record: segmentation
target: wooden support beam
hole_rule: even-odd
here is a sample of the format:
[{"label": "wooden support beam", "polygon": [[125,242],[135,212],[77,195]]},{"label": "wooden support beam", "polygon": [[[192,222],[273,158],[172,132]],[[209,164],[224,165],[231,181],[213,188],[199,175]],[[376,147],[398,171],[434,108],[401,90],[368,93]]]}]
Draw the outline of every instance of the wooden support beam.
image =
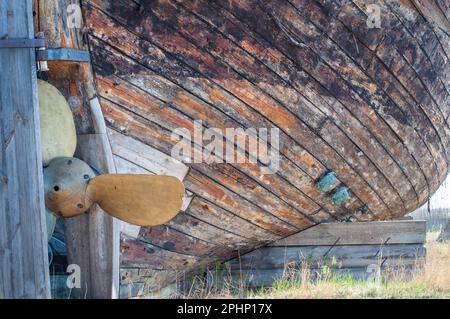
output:
[{"label": "wooden support beam", "polygon": [[389,244],[407,244],[424,243],[426,235],[426,225],[425,221],[417,220],[397,220],[395,221],[363,222],[357,223],[324,223],[287,237],[271,244],[270,246],[277,246],[281,247],[292,246],[321,246],[332,245],[338,240],[337,245],[353,245],[362,243],[373,245],[378,245],[382,244],[387,240]]},{"label": "wooden support beam", "polygon": [[[48,264],[46,227],[43,188],[43,178],[39,128],[39,119],[34,48],[11,48],[9,49],[0,49],[0,69],[2,74],[0,80],[0,243],[0,298],[50,298],[50,289]],[[31,0],[1,0],[0,5],[0,39],[34,39],[34,32]]]},{"label": "wooden support beam", "polygon": [[[80,266],[81,274],[81,289],[73,289],[73,296],[80,298],[92,298],[101,299],[118,298],[119,289],[120,221],[115,219],[103,212],[98,205],[94,205],[86,215],[65,220],[65,236],[67,247],[69,264],[76,264]],[[78,140],[77,151],[75,156],[83,160],[101,173],[115,173],[115,167],[102,112],[96,94],[91,67],[89,63],[80,63],[57,61],[49,61],[49,82],[58,87],[69,101],[75,118]],[[82,34],[82,27],[83,23],[79,1],[67,0],[35,0],[36,24],[41,32],[45,34],[48,48],[58,48],[82,50],[88,50]]]},{"label": "wooden support beam", "polygon": [[[244,254],[226,263],[229,277],[233,280],[250,287],[271,286],[275,280],[285,279],[294,280],[300,280],[303,273],[308,272],[312,279],[330,272],[337,276],[350,276],[356,280],[367,280],[373,277],[378,272],[382,276],[390,272],[400,270],[405,274],[410,274],[422,267],[426,260],[426,249],[424,245],[426,238],[426,221],[401,220],[395,221],[348,223],[328,223],[315,226],[269,245]],[[212,271],[208,278],[210,284],[214,284],[217,279],[216,273]]]}]

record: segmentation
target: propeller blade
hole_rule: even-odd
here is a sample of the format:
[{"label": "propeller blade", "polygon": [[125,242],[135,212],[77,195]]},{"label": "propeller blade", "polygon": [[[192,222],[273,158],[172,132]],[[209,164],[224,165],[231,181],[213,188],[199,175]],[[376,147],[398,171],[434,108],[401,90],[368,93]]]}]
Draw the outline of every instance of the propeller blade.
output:
[{"label": "propeller blade", "polygon": [[184,185],[176,178],[171,176],[141,175],[116,174],[114,175],[104,175],[98,176],[91,180],[88,186],[87,194],[93,201],[98,203],[102,209],[111,215],[132,224],[143,226],[153,226],[163,224],[175,217],[181,209],[184,192]]},{"label": "propeller blade", "polygon": [[71,110],[65,98],[56,87],[42,80],[38,80],[39,109],[40,117],[41,148],[44,167],[47,166],[51,160],[57,157],[71,157],[74,155],[77,142],[75,124]]}]

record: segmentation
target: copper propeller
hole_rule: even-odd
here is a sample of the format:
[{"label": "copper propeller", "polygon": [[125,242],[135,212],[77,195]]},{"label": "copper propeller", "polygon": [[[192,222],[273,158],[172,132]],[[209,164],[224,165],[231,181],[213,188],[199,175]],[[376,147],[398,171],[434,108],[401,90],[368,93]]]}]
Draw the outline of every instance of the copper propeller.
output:
[{"label": "copper propeller", "polygon": [[152,226],[165,223],[175,217],[181,208],[184,189],[183,183],[173,176],[164,176],[136,174],[115,174],[97,175],[89,165],[81,160],[73,157],[76,146],[76,130],[71,110],[64,96],[53,86],[46,82],[39,80],[38,85],[40,112],[42,154],[44,167],[44,180],[45,202],[47,210],[47,227],[50,238],[53,231],[56,217],[71,217],[84,214],[95,202],[107,213],[126,222],[142,226]]}]

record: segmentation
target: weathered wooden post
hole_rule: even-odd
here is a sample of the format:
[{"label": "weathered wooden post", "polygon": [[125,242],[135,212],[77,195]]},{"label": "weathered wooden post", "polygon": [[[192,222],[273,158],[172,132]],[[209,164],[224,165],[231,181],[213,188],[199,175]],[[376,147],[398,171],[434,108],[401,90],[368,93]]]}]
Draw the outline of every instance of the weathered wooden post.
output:
[{"label": "weathered wooden post", "polygon": [[[65,220],[65,236],[68,252],[68,263],[80,265],[81,277],[81,287],[73,290],[72,295],[79,298],[90,298],[101,299],[118,297],[119,283],[119,221],[104,213],[96,204],[90,209],[88,214]],[[109,173],[114,172],[115,168],[105,126],[103,115],[96,95],[90,63],[62,56],[47,63],[50,69],[48,73],[49,81],[61,91],[69,101],[75,118],[78,143],[76,157],[82,159],[101,173]],[[72,52],[88,54],[88,48],[83,39],[82,28],[83,24],[80,2],[71,0],[34,0],[36,15],[35,23],[39,31],[45,34],[48,49],[62,49]]]},{"label": "weathered wooden post", "polygon": [[[31,0],[1,0],[0,5],[0,48],[0,75],[0,240],[0,298],[50,298],[50,292],[43,187],[42,165],[40,145],[39,122],[35,63],[34,32]],[[10,41],[18,39],[23,41]]]}]

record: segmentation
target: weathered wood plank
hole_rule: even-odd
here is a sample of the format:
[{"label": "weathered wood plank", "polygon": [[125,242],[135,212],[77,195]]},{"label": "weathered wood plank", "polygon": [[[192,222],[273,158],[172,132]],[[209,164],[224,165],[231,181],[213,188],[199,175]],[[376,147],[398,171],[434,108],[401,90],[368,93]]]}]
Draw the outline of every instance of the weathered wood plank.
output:
[{"label": "weathered wood plank", "polygon": [[[229,207],[240,214],[244,214],[254,220],[258,221],[271,220],[270,223],[265,222],[265,227],[281,234],[288,232],[295,232],[297,228],[285,222],[278,217],[271,214],[249,201],[239,196],[223,186],[218,184],[213,180],[200,174],[192,168],[185,179],[185,185],[188,190],[195,194],[216,202],[220,206],[225,207]],[[171,147],[174,143],[168,131],[164,130],[150,122],[138,117],[131,113],[120,109],[111,109],[113,106],[107,101],[102,101],[105,118],[111,127],[116,125],[124,131],[141,141],[150,145],[167,154],[171,153]],[[126,126],[117,125],[116,123],[125,123]]]},{"label": "weathered wood plank", "polygon": [[[169,133],[179,127],[192,130],[193,119],[202,119],[204,127],[279,127],[282,131],[280,135],[280,172],[272,176],[259,176],[256,167],[251,165],[191,165],[185,180],[187,188],[196,195],[187,210],[167,228],[160,227],[153,234],[145,233],[150,243],[171,251],[206,257],[214,246],[220,247],[229,240],[237,247],[244,241],[254,245],[267,243],[262,238],[275,239],[308,226],[296,213],[306,214],[311,224],[351,216],[359,220],[386,219],[402,215],[424,202],[440,183],[448,168],[449,133],[445,106],[448,99],[445,64],[436,67],[437,62],[449,60],[443,49],[450,42],[440,43],[442,34],[428,43],[430,51],[423,50],[426,40],[417,42],[411,28],[392,14],[388,14],[389,25],[381,30],[368,30],[364,1],[330,1],[320,0],[264,1],[164,1],[86,0],[84,9],[101,102],[110,128],[169,155],[173,145]],[[339,180],[330,192],[320,191],[315,183],[330,171],[335,172]],[[346,185],[350,190],[350,199],[335,208],[330,201],[332,192]],[[259,230],[255,235],[246,235],[247,230]],[[212,253],[211,257],[228,252],[219,250]],[[130,166],[117,156],[116,162]],[[387,8],[387,0],[380,5]],[[140,229],[140,240],[145,229]],[[164,229],[171,231],[164,236]]]},{"label": "weathered wood plank", "polygon": [[[399,7],[397,4],[391,1],[386,1],[381,4],[383,9],[394,16],[388,16],[391,18],[400,22],[401,28],[407,31],[401,33],[413,35],[415,41],[419,44],[420,52],[419,56],[421,55],[426,57],[426,61],[425,66],[432,65],[432,72],[428,73],[430,77],[436,77],[448,92],[449,82],[450,79],[447,71],[449,60],[442,44],[433,29],[439,27],[430,23],[414,10]],[[408,58],[414,58],[414,55],[408,55]]]},{"label": "weathered wood plank", "polygon": [[334,246],[302,246],[292,247],[264,247],[244,255],[239,258],[233,260],[228,263],[231,269],[283,269],[289,265],[296,267],[301,269],[301,265],[315,268],[318,265],[327,265],[331,267],[342,268],[351,268],[366,267],[372,264],[377,264],[383,262],[386,266],[403,265],[414,265],[417,259],[425,256],[426,252],[423,244],[370,245],[362,245]]},{"label": "weathered wood plank", "polygon": [[[446,106],[448,99],[448,90],[429,58],[426,51],[424,51],[416,37],[409,32],[389,9],[381,3],[380,8],[386,13],[386,17],[390,22],[388,30],[380,30],[386,37],[385,42],[395,49],[399,59],[406,61],[409,68],[413,70],[415,75],[420,81],[424,88],[424,92],[430,97],[433,105],[444,119],[448,117],[450,109]],[[366,4],[362,1],[354,1],[355,6],[361,11],[365,12]],[[433,23],[427,22],[429,27],[436,24],[439,20],[439,16],[435,16]],[[444,122],[443,129],[448,133],[449,127],[448,123]],[[400,11],[406,10],[414,16],[412,12],[403,6]],[[442,66],[445,68],[445,64]]]},{"label": "weathered wood plank", "polygon": [[[261,37],[265,38],[275,37],[274,33],[267,31],[265,32],[257,30],[262,30],[267,27],[267,25],[274,22],[269,20],[268,18],[267,23],[261,23],[253,18],[257,15],[259,18],[259,14],[254,14],[254,11],[250,5],[245,6],[243,2],[237,2],[233,4],[233,2],[229,2],[225,3],[220,3],[220,5],[224,5],[231,13],[239,17],[239,19],[252,27],[255,26],[256,29]],[[353,32],[359,31],[357,32],[371,48],[376,48],[379,43],[373,44],[369,41],[376,41],[377,38],[382,39],[378,36],[375,37],[376,29],[366,31],[366,18],[356,18],[350,14],[345,20],[346,22],[351,21],[359,24],[357,25],[350,25],[349,28]],[[323,5],[328,8],[328,11],[331,16],[333,20],[333,12],[343,14],[345,10],[341,10],[332,4],[327,2]],[[275,45],[279,45],[283,43],[279,38],[276,38]],[[292,44],[290,50],[293,52],[299,48]],[[350,106],[358,104],[352,102]],[[423,166],[424,170],[427,170],[427,167]],[[289,50],[284,52],[290,54]],[[291,57],[295,59],[295,55]],[[377,129],[375,126],[375,132]]]},{"label": "weathered wood plank", "polygon": [[228,230],[245,238],[250,245],[273,240],[278,237],[272,233],[244,218],[238,215],[221,208],[212,202],[200,197],[195,197],[188,209],[187,213],[198,219],[212,224],[223,229]]},{"label": "weathered wood plank", "polygon": [[[233,190],[249,200],[258,196],[258,205],[270,212],[277,211],[279,215],[290,220],[294,224],[302,226],[305,223],[301,213],[314,213],[318,211],[319,207],[309,198],[282,180],[278,180],[277,176],[273,175],[261,176],[259,167],[255,165],[231,165],[251,175],[255,181],[259,179],[267,185],[269,190],[273,192],[284,200],[289,202],[290,207],[281,202],[265,189],[260,187],[253,181],[243,182],[249,178],[243,174],[232,169],[225,171],[226,167],[222,165],[197,165],[193,164],[190,166],[195,167],[205,174],[214,178],[221,183],[229,183],[229,180],[224,181],[224,175],[227,180],[231,177],[236,179],[237,183],[231,184]],[[156,122],[160,125],[164,125],[167,129],[173,129],[184,122],[184,126],[180,127],[192,130],[192,122],[186,123],[185,116],[173,112],[166,117]],[[149,95],[144,106],[143,102],[137,102],[137,97],[128,101],[121,101],[127,108],[132,109],[142,115],[150,113],[151,106],[149,104],[153,99]],[[123,85],[117,90],[121,82],[116,80],[114,84],[110,87],[102,87],[112,99],[117,101],[121,95],[120,91],[124,89]],[[253,192],[249,193],[240,191],[235,189],[242,183],[242,187],[248,187],[248,185],[255,185]],[[157,117],[158,110],[164,106],[162,105],[151,115],[145,118]],[[132,96],[131,92],[127,91],[128,98]],[[122,140],[114,144],[123,144]],[[130,104],[134,102],[143,105]],[[171,122],[177,123],[172,127]],[[213,177],[211,174],[211,169],[214,173]],[[104,83],[104,80],[97,82]],[[165,123],[169,123],[168,127]],[[163,108],[167,111],[169,109]]]},{"label": "weathered wood plank", "polygon": [[[269,270],[252,270],[246,271],[232,270],[229,274],[235,284],[240,284],[249,287],[271,287],[275,281],[282,280],[290,281],[294,283],[299,282],[302,278],[301,272],[290,273],[282,269]],[[361,268],[331,269],[331,274],[339,277],[346,278],[350,277],[356,280],[361,280],[366,281],[370,279],[373,283],[376,279],[376,268],[370,269],[365,267]],[[326,278],[330,275],[327,268],[326,272],[322,269],[311,269],[309,275],[311,279]],[[381,277],[387,276],[391,272],[390,267],[381,268]],[[409,267],[408,267],[402,271],[407,274],[411,274],[415,271]],[[211,276],[211,283],[213,281],[214,276]],[[391,271],[395,274],[395,268]]]},{"label": "weathered wood plank", "polygon": [[[74,289],[74,295],[78,297],[103,298],[117,298],[119,291],[119,266],[120,222],[103,212],[96,204],[90,211],[88,215],[76,217],[65,221],[65,231],[69,263],[79,264],[82,270],[82,289]],[[91,67],[89,63],[74,63],[57,62],[49,63],[50,71],[48,75],[50,82],[60,89],[69,101],[74,114],[78,137],[77,157],[81,158],[101,173],[114,173],[115,169],[102,112],[96,94]],[[80,1],[65,0],[61,1],[47,0],[39,0],[39,11],[37,17],[39,26],[45,33],[50,47],[67,47],[79,49],[88,49],[83,37],[82,28],[69,22],[69,18],[77,18],[83,26]],[[76,16],[69,17],[69,4],[74,8]]]},{"label": "weathered wood plank", "polygon": [[232,248],[230,248],[214,244],[198,238],[193,237],[187,234],[177,230],[172,227],[165,225],[153,227],[143,227],[138,240],[178,253],[202,257],[208,257],[221,259],[225,259],[235,255],[235,253]]},{"label": "weathered wood plank", "polygon": [[[35,54],[33,49],[26,48],[18,49],[0,49],[0,67],[2,74],[0,81],[0,245],[0,299],[17,298],[50,298],[50,289],[48,264],[46,226],[43,187],[42,158],[40,144],[39,112],[37,94]],[[34,31],[31,0],[6,0],[0,2],[0,39],[34,39],[35,35]]]},{"label": "weathered wood plank", "polygon": [[[190,270],[194,268],[200,269],[206,265],[214,261],[212,258],[189,255],[172,252],[153,245],[132,239],[127,238],[122,235],[121,244],[121,268],[145,268],[157,270],[174,270],[182,272],[186,270]],[[168,282],[174,278],[167,278]]]},{"label": "weathered wood plank", "polygon": [[426,231],[426,221],[381,221],[379,222],[357,223],[326,223],[315,226],[301,232],[280,240],[269,246],[308,246],[331,245],[356,245],[360,244],[375,245],[379,245],[384,243],[391,244],[404,244],[425,243]]},{"label": "weathered wood plank", "polygon": [[[324,59],[338,71],[341,65],[353,66],[351,74],[342,73],[354,83],[362,83],[353,87],[363,96],[370,96],[371,101],[379,101],[380,105],[390,105],[378,110],[379,114],[386,118],[390,124],[397,116],[403,114],[409,118],[420,127],[425,129],[419,131],[407,125],[405,129],[410,131],[405,136],[407,145],[422,162],[426,158],[430,165],[436,165],[434,161],[439,164],[438,170],[442,172],[446,168],[445,152],[439,140],[428,144],[441,147],[432,153],[428,150],[428,146],[424,138],[428,125],[419,124],[428,122],[422,118],[418,123],[410,112],[420,106],[409,106],[403,107],[398,103],[398,99],[394,99],[381,88],[389,86],[389,72],[379,73],[374,77],[369,77],[366,70],[368,66],[379,66],[377,71],[386,69],[382,64],[376,64],[371,61],[361,64],[355,62],[362,57],[372,58],[371,54],[365,52],[367,48],[360,43],[356,42],[356,38],[345,28],[336,23],[332,24],[324,22],[330,17],[323,14],[318,5],[308,0],[297,0],[292,2],[296,9],[292,8],[284,8],[284,11],[277,11],[278,15],[294,10],[296,30],[300,27],[305,38],[301,35],[302,41],[307,37],[314,38],[311,47],[318,52],[338,52],[334,59]],[[404,171],[411,177],[410,181],[419,189],[423,188],[425,181],[423,175],[427,171],[419,168],[415,162],[416,169]],[[367,89],[372,83],[376,83],[380,86],[376,91],[368,93]],[[408,136],[417,136],[417,141],[409,139]],[[319,36],[322,31],[324,36]],[[386,171],[393,171],[385,168]],[[425,142],[420,142],[421,138]],[[371,156],[376,160],[376,156]],[[339,44],[344,41],[343,45]]]},{"label": "weathered wood plank", "polygon": [[[229,234],[223,234],[215,227],[200,221],[191,220],[188,216],[181,218],[177,216],[174,220],[168,224],[172,226],[170,229],[166,226],[136,228],[131,225],[127,225],[127,231],[123,232],[127,238],[132,235],[131,239],[139,240],[141,246],[145,243],[151,244],[150,247],[157,247],[172,253],[171,258],[179,261],[181,257],[187,255],[207,258],[207,260],[227,258],[235,254],[232,250],[223,246],[224,244],[231,245],[235,240],[236,236]],[[150,291],[154,291],[161,288],[161,282],[165,282],[169,283],[173,278],[163,271],[155,272],[155,278],[140,278],[145,280],[146,290]],[[122,297],[127,296],[127,297],[139,295],[144,288],[139,283],[134,282],[131,284],[125,284],[121,283],[120,292]],[[118,170],[123,170],[128,171],[131,169],[135,173],[151,173],[143,168],[116,156],[115,160],[117,165]],[[135,245],[131,244],[131,247],[126,244],[122,245],[122,256],[126,259],[128,255],[133,253]],[[198,265],[195,263],[191,265],[184,264],[182,268],[182,272],[193,271]],[[219,246],[210,242],[215,242],[215,238],[225,238],[225,242],[221,242]],[[183,221],[186,219],[191,227],[186,228]],[[130,257],[139,261],[141,257]],[[182,233],[176,229],[187,231],[187,233]],[[153,267],[151,263],[144,267]],[[205,241],[191,235],[206,239]],[[201,230],[197,229],[201,225]],[[242,238],[237,239],[242,242]],[[132,280],[127,278],[127,281]]]},{"label": "weathered wood plank", "polygon": [[[36,12],[36,21],[38,22],[39,30],[43,32],[46,38],[48,47],[53,48],[69,48],[88,49],[80,31],[84,25],[83,17],[78,15],[81,11],[80,2],[77,0],[37,0],[38,4]],[[70,4],[76,11],[69,11]]]},{"label": "weathered wood plank", "polygon": [[[94,205],[89,211],[89,214],[65,220],[65,237],[68,250],[68,262],[79,264],[82,270],[82,284],[81,289],[74,289],[75,296],[81,297],[86,296],[93,298],[118,298],[119,248],[119,234],[121,222],[106,214],[98,205]],[[102,133],[89,135],[79,135],[76,156],[90,164],[95,169],[101,173],[107,173],[115,171],[114,163],[111,156],[101,156],[101,151],[104,145],[108,143],[106,132]],[[88,229],[88,235],[84,234]]]},{"label": "weathered wood plank", "polygon": [[169,270],[170,271],[132,268],[124,268],[120,270],[121,283],[120,288],[120,298],[133,298],[145,295],[151,295],[154,297],[165,298],[169,297],[173,289],[172,285],[168,287],[166,281],[162,278],[173,278],[176,280],[185,275],[181,272]]},{"label": "weathered wood plank", "polygon": [[208,242],[214,244],[225,247],[234,248],[232,249],[248,248],[248,244],[246,238],[230,232],[222,230],[215,226],[197,219],[187,214],[180,214],[167,224],[172,228],[184,233]]},{"label": "weathered wood plank", "polygon": [[[209,221],[206,223],[201,220],[193,219],[189,216],[185,214],[181,214],[168,223],[173,228],[177,230],[183,231],[186,235],[205,240],[205,241],[225,246],[229,245],[234,246],[234,242],[243,243],[243,237],[233,234],[233,232],[229,233],[225,230],[221,232],[216,226]],[[116,167],[120,173],[151,174],[151,172],[133,163],[137,161],[131,162],[116,156],[115,159]],[[123,230],[122,232],[130,237],[137,238],[141,228],[136,226],[131,225],[124,223]],[[184,205],[187,209],[192,199],[192,192],[184,197]],[[168,173],[176,174],[176,171],[168,171]],[[128,145],[133,144],[129,141]],[[115,149],[113,145],[113,153]],[[153,153],[157,150],[152,150]],[[245,223],[245,220],[240,221]]]},{"label": "weathered wood plank", "polygon": [[186,187],[194,193],[212,202],[221,207],[229,207],[236,214],[279,236],[291,233],[295,231],[296,227],[285,223],[280,219],[273,215],[265,213],[257,206],[247,201],[238,199],[227,189],[221,185],[215,183],[211,180],[195,171],[191,170],[186,179],[185,182]]},{"label": "weathered wood plank", "polygon": [[[369,30],[373,34],[377,34],[377,40],[371,41],[362,30],[363,30],[367,16],[364,10],[365,4],[359,1],[357,6],[356,2],[346,4],[344,8],[335,8],[340,12],[337,18],[344,24],[350,28],[357,39],[370,47],[377,47],[377,57],[383,58],[378,49],[378,46],[382,44],[389,47],[389,51],[395,59],[388,63],[385,62],[388,67],[415,98],[418,103],[422,103],[429,106],[423,109],[429,114],[436,114],[438,120],[433,120],[433,124],[437,125],[440,135],[442,131],[445,133],[441,135],[444,139],[448,139],[448,125],[445,121],[446,116],[442,112],[441,107],[446,103],[437,104],[429,94],[422,78],[425,78],[434,71],[417,73],[413,66],[416,62],[410,59],[420,55],[424,61],[419,63],[422,66],[427,64],[420,49],[416,43],[414,43],[412,37],[405,36],[404,30],[400,30],[401,26],[389,10],[383,10],[392,27],[375,29]],[[419,85],[421,94],[410,88],[412,84]],[[417,13],[402,6],[401,11],[407,10],[409,15],[416,15]],[[411,77],[406,77],[403,73],[407,71],[411,72]],[[402,73],[397,72],[401,67]],[[448,149],[447,144],[444,146]]]},{"label": "weathered wood plank", "polygon": [[374,269],[381,266],[381,275],[384,276],[397,269],[405,269],[409,272],[424,265],[426,253],[425,244],[426,225],[424,221],[407,221],[358,223],[347,224],[339,223],[321,224],[298,234],[288,237],[285,241],[281,240],[272,245],[266,246],[240,256],[226,263],[226,267],[229,271],[226,275],[246,285],[253,286],[270,286],[276,280],[282,279],[291,280],[299,280],[305,270],[313,278],[326,275],[322,270],[325,265],[333,275],[340,275],[351,276],[355,279],[367,280]]},{"label": "weathered wood plank", "polygon": [[116,131],[109,129],[108,134],[112,149],[113,154],[129,161],[157,175],[168,175],[176,177],[182,181],[188,172],[188,167],[181,162],[147,145],[128,136],[121,134]]}]

